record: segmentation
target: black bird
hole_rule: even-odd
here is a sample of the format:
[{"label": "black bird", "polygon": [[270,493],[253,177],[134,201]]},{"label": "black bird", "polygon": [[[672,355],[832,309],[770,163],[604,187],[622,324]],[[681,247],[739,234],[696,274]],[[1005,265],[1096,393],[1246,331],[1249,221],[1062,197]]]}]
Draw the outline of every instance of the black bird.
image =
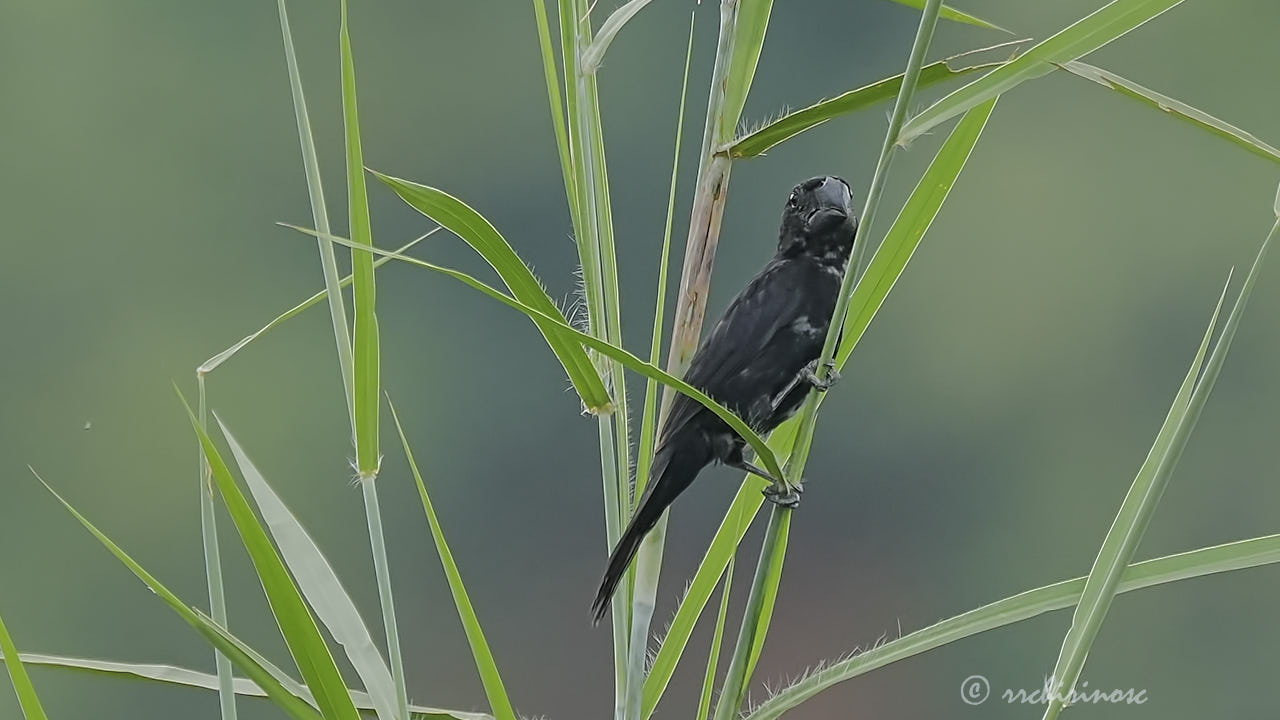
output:
[{"label": "black bird", "polygon": [[[815,373],[857,230],[848,183],[836,176],[810,178],[793,189],[783,211],[776,256],[743,288],[696,352],[684,379],[742,417],[757,432],[768,433],[800,409],[811,387],[826,390],[838,377],[830,367],[827,380],[821,382]],[[705,466],[715,461],[774,481],[765,494],[773,502],[793,508],[799,501],[798,491],[744,459],[745,441],[722,420],[699,403],[682,394],[675,397],[666,416],[652,466],[650,480],[636,512],[613,551],[593,606],[596,623],[602,618],[613,593],[644,538],[675,498],[685,490]]]}]

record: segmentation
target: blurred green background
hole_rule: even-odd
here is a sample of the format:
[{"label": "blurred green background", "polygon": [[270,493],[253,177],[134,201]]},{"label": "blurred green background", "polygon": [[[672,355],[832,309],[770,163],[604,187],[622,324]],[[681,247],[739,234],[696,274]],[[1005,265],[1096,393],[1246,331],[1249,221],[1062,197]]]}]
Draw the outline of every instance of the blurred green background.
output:
[{"label": "blurred green background", "polygon": [[[1059,73],[1020,87],[1002,100],[950,200],[825,406],[775,618],[751,695],[815,663],[1025,589],[1085,573],[1186,369],[1229,267],[1248,265],[1269,226],[1279,167],[1100,87]],[[310,222],[274,2],[9,1],[0,6],[0,203],[5,227],[0,296],[6,351],[0,354],[0,610],[23,650],[212,668],[211,651],[38,487],[28,463],[186,600],[206,607],[199,537],[195,443],[169,381],[193,393],[195,366],[322,286],[314,242],[274,226],[273,221]],[[607,629],[590,627],[587,606],[605,559],[597,444],[556,362],[525,318],[441,277],[393,264],[378,272],[385,384],[398,404],[511,694],[523,714],[563,718],[604,717],[612,694]],[[575,260],[528,2],[388,0],[351,6],[367,164],[454,192],[492,219],[561,299],[573,294]],[[1280,629],[1271,620],[1280,568],[1268,567],[1143,591],[1118,598],[1082,676],[1092,688],[1147,688],[1146,706],[1078,706],[1079,718],[1247,717],[1268,713]],[[314,309],[252,346],[209,377],[210,402],[319,541],[375,628],[378,608],[359,493],[352,488],[345,411],[326,311]],[[1280,267],[1264,272],[1222,378],[1138,554],[1148,557],[1280,530],[1275,433],[1280,424]],[[629,345],[645,353],[690,0],[653,2],[617,39],[600,74]],[[1269,0],[1190,1],[1090,57],[1090,61],[1279,142],[1280,96],[1273,92],[1280,7]],[[1059,612],[947,646],[838,687],[793,713],[792,718],[1038,717],[1039,708],[962,704],[960,681],[982,673],[995,689],[1036,687],[1051,669],[1070,614]],[[882,0],[777,2],[746,117],[759,119],[901,71],[917,13]],[[395,437],[385,434],[381,490],[413,700],[446,707],[483,709],[483,696]],[[836,172],[866,190],[889,106],[831,122],[735,169],[711,303],[715,314],[772,252],[779,208],[796,180]],[[292,19],[336,229],[345,227],[337,69],[337,3],[291,3]],[[52,717],[217,717],[215,694],[41,669],[33,677]],[[736,474],[712,470],[674,508],[657,626],[665,621],[738,483]],[[280,662],[289,665],[246,557],[223,517],[232,628]],[[962,7],[1028,36],[1043,37],[1095,9],[1102,0],[968,0]],[[687,136],[697,139],[715,40],[716,2],[699,6]],[[396,247],[430,226],[383,187],[371,187],[376,242]],[[658,717],[691,717],[710,627],[703,623]],[[945,132],[899,155],[886,201],[899,205]],[[941,26],[932,58],[1004,40],[998,34],[948,23]],[[438,234],[415,254],[489,275],[461,241]],[[696,148],[685,148],[676,236],[683,240]],[[19,717],[10,685],[0,681],[0,718]],[[263,701],[246,700],[242,718],[276,717]]]}]

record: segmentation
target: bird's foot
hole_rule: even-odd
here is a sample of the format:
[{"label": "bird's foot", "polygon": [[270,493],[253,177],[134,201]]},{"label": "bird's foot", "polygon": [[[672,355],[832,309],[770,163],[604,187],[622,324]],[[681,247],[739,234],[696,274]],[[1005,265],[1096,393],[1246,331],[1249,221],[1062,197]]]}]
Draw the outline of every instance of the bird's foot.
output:
[{"label": "bird's foot", "polygon": [[793,509],[798,506],[804,489],[802,483],[797,481],[793,483],[780,483],[776,482],[762,491],[766,499],[782,507]]},{"label": "bird's foot", "polygon": [[835,367],[836,364],[834,360],[830,360],[824,363],[827,370],[826,378],[822,378],[817,375],[818,364],[816,360],[807,365],[802,371],[802,375],[803,379],[820,392],[825,392],[835,385],[842,377]]}]

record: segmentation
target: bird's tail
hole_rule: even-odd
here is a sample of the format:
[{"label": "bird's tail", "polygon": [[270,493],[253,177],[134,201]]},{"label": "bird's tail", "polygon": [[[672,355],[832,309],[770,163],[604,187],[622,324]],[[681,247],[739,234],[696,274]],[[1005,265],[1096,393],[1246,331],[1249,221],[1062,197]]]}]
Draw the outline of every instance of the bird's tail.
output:
[{"label": "bird's tail", "polygon": [[594,623],[598,623],[605,615],[611,598],[648,532],[655,526],[665,510],[711,460],[704,443],[665,444],[656,454],[650,475],[651,479],[638,508],[611,554],[605,574],[592,606]]}]

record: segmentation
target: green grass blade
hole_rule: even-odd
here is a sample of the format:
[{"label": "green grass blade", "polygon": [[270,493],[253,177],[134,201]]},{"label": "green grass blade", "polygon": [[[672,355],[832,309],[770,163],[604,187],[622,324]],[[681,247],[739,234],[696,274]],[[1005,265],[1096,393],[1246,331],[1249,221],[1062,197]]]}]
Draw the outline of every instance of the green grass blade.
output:
[{"label": "green grass blade", "polygon": [[[399,195],[405,202],[467,242],[494,268],[515,297],[523,304],[536,308],[542,313],[562,320],[563,316],[544,288],[506,240],[491,223],[462,201],[437,189],[371,171],[379,179]],[[596,413],[608,412],[612,405],[601,376],[581,347],[555,332],[540,325],[546,340],[561,361],[589,411]]]},{"label": "green grass blade", "polygon": [[[627,692],[624,717],[628,720],[639,720],[641,716],[651,621],[656,604],[668,516],[664,513],[642,542],[630,571],[633,579],[631,622],[626,688]],[[691,13],[678,114],[667,210],[660,261],[649,361],[655,368],[660,361],[667,286],[670,244],[683,124],[696,14]],[[637,505],[643,494],[650,474],[654,450],[659,403],[658,382],[649,379],[646,385],[639,444],[637,451],[633,497]]]},{"label": "green grass blade", "polygon": [[614,11],[601,26],[589,46],[584,50],[582,59],[583,73],[592,74],[597,71],[607,49],[623,26],[653,0],[631,0]]},{"label": "green grass blade", "polygon": [[422,504],[429,522],[435,546],[444,571],[488,700],[497,720],[516,720],[516,715],[506,691],[494,658],[464,585],[457,565],[446,542],[442,529],[394,406],[388,397],[388,404],[407,459],[416,482]]},{"label": "green grass blade", "polygon": [[[870,107],[895,98],[900,90],[903,74],[898,74],[785,115],[781,118],[735,140],[725,149],[734,158],[746,158],[758,156],[787,140],[837,117]],[[954,62],[959,56],[923,66],[917,88],[925,88],[978,71],[997,67],[1003,63],[990,62],[958,67]]]},{"label": "green grass blade", "polygon": [[1280,163],[1280,150],[1256,137],[1252,134],[1182,102],[1149,89],[1104,69],[1077,61],[1063,63],[1062,68],[1072,74],[1094,82],[1209,132],[1270,161]]},{"label": "green grass blade", "polygon": [[733,575],[733,560],[731,559],[725,572],[721,600],[714,630],[697,713],[696,720],[707,720],[709,713],[723,639]]},{"label": "green grass blade", "polygon": [[[939,14],[940,18],[956,22],[1008,33],[1009,31],[984,19],[943,4]],[[925,6],[925,0],[891,0],[899,4],[922,10]]]},{"label": "green grass blade", "polygon": [[[224,627],[229,627],[227,607],[216,519],[216,499],[208,464],[202,448],[197,442],[198,478],[197,489],[199,500],[201,528],[201,541],[210,611],[213,621]],[[236,720],[238,715],[235,694],[232,688],[233,673],[229,659],[215,650],[215,668],[220,680],[219,699],[221,720]],[[197,383],[199,423],[207,428],[206,378],[204,373],[197,369],[196,378]]]},{"label": "green grass blade", "polygon": [[1278,218],[1261,246],[1201,375],[1199,370],[1223,300],[1220,298],[1196,357],[1149,454],[1128,492],[1106,537],[1088,577],[1069,630],[1063,642],[1050,685],[1053,691],[1044,715],[1047,720],[1058,716],[1077,681],[1091,647],[1108,612],[1123,570],[1129,563],[1147,527],[1218,377],[1256,282],[1257,275],[1280,225]]},{"label": "green grass blade", "polygon": [[[195,689],[218,690],[218,678],[214,674],[166,664],[132,663],[22,652],[20,656],[24,665],[31,665],[77,671],[111,678],[136,680]],[[410,705],[412,714],[461,720],[494,720],[491,715],[417,705]],[[236,696],[264,698],[268,695],[257,683],[247,678],[235,678],[233,686]],[[374,707],[367,693],[352,689],[348,689],[357,708],[363,711],[372,711]],[[311,697],[297,680],[290,679],[294,687],[284,686],[303,700]]]},{"label": "green grass blade", "polygon": [[835,357],[839,367],[843,367],[921,243],[959,177],[980,137],[999,97],[991,99],[967,112],[948,137],[921,178],[873,256],[865,272],[855,287],[843,325],[843,339]]},{"label": "green grass blade", "polygon": [[354,366],[355,441],[358,470],[362,478],[376,476],[380,457],[378,439],[378,411],[380,400],[380,365],[373,255],[363,248],[373,246],[358,117],[355,72],[347,19],[347,2],[342,0],[340,34],[341,80],[347,168],[347,182],[350,232],[351,238],[357,245],[351,251],[354,282],[353,294],[355,309]]},{"label": "green grass blade", "polygon": [[1227,289],[1225,284],[1190,368],[1186,374],[1146,459],[1137,474],[1104,541],[1088,577],[1069,630],[1063,642],[1053,675],[1046,684],[1054,696],[1046,708],[1045,718],[1057,716],[1062,704],[1058,699],[1071,691],[1113,598],[1121,574],[1128,565],[1173,469],[1167,461],[1179,435],[1185,439],[1189,431],[1183,432],[1189,404]]},{"label": "green grass blade", "polygon": [[[325,289],[316,293],[278,316],[259,329],[222,351],[209,358],[197,368],[197,374],[208,374],[235,355],[245,347],[281,324],[325,300],[329,291]],[[403,253],[427,237],[441,230],[438,226],[397,249],[395,253]],[[350,285],[353,279],[352,275],[348,275],[339,280],[338,287],[344,288]],[[375,269],[394,259],[383,255],[374,262]]]},{"label": "green grass blade", "polygon": [[[1045,613],[1075,606],[1080,599],[1087,578],[1080,577],[1027,591],[972,610],[882,644],[806,675],[804,679],[779,692],[748,714],[744,720],[773,720],[835,685],[871,671],[977,634],[1033,618]],[[1167,556],[1130,565],[1122,576],[1116,592],[1123,593],[1192,578],[1261,566],[1280,562],[1280,535],[1270,535]]]},{"label": "green grass blade", "polygon": [[737,718],[746,693],[746,684],[753,675],[770,624],[788,542],[791,512],[778,508],[771,512],[765,538],[777,538],[772,542],[766,542],[759,557],[738,637],[716,710],[715,717],[719,720],[732,720]]},{"label": "green grass blade", "polygon": [[348,658],[373,700],[380,720],[394,720],[397,716],[397,697],[389,669],[356,607],[326,558],[302,525],[266,481],[222,420],[214,415],[275,544],[309,604],[335,641],[342,646]]},{"label": "green grass blade", "polygon": [[26,720],[47,720],[47,716],[21,659],[17,649],[1,617],[0,618],[0,650],[2,654],[21,709]]},{"label": "green grass blade", "polygon": [[[541,325],[546,325],[550,331],[564,335],[616,361],[648,378],[654,379],[695,400],[721,418],[751,446],[766,469],[772,473],[780,471],[777,459],[766,443],[740,418],[694,387],[641,359],[630,352],[568,325],[561,316],[554,316],[527,305],[495,289],[463,272],[392,252],[375,248],[373,252],[448,276],[496,300],[529,316]],[[349,245],[353,241],[330,234],[329,239],[338,244]],[[283,224],[305,234],[316,234],[314,230]]]},{"label": "green grass blade", "polygon": [[714,147],[733,137],[750,89],[763,46],[774,0],[739,0],[730,61],[724,87],[724,103],[717,135],[712,142]]},{"label": "green grass blade", "polygon": [[[291,92],[306,181],[315,227],[324,232],[330,232],[328,216],[317,155],[288,18],[285,0],[277,0],[278,9]],[[334,334],[351,428],[355,428],[354,391],[354,363],[351,337],[342,293],[338,291],[339,275],[333,244],[317,237],[318,248],[326,287],[332,328]]]},{"label": "green grass blade", "polygon": [[533,0],[533,5],[546,86],[553,129],[555,135],[565,189],[571,213],[575,218],[573,223],[575,230],[581,225],[576,218],[578,205],[576,184],[574,175],[558,72],[556,67],[546,8],[544,0]]},{"label": "green grass blade", "polygon": [[358,715],[331,654],[297,586],[240,489],[211,439],[183,401],[210,465],[213,476],[261,582],[273,614],[289,649],[308,687],[315,696],[317,705],[328,720],[354,720]]},{"label": "green grass blade", "polygon": [[1083,56],[1107,44],[1182,2],[1182,0],[1115,0],[1107,5],[1033,47],[1021,56],[946,96],[907,122],[898,136],[897,142],[905,144],[942,123],[997,95],[1001,94],[1024,82],[1050,73],[1060,65]]},{"label": "green grass blade", "polygon": [[[32,473],[41,483],[75,518],[146,585],[181,617],[261,688],[274,704],[296,720],[321,720],[320,716],[313,707],[289,691],[269,672],[236,644],[226,640],[229,633],[187,605],[91,523],[50,486],[32,469]],[[199,427],[192,416],[193,424]]]}]

